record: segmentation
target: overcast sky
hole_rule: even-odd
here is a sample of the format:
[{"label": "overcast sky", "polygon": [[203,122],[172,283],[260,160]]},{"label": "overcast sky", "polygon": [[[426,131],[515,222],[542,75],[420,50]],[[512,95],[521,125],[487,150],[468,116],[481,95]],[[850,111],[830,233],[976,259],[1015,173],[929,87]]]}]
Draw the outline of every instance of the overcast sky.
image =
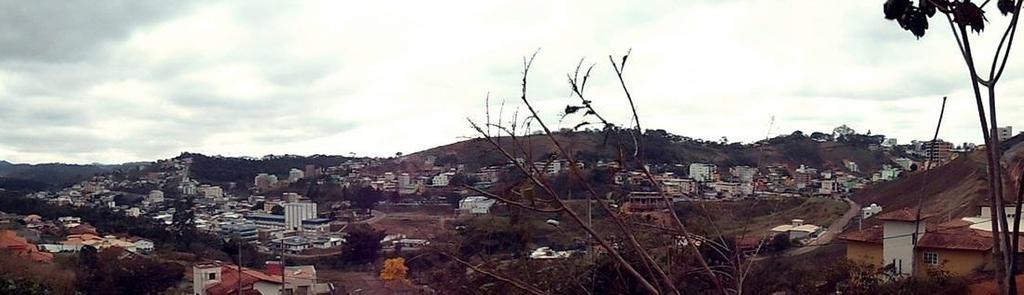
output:
[{"label": "overcast sky", "polygon": [[[898,138],[901,142],[929,138],[942,96],[949,96],[948,116],[940,136],[954,142],[981,141],[965,69],[946,24],[933,21],[931,30],[920,41],[882,17],[882,1],[753,0],[749,1],[578,1],[243,1],[225,2],[213,1],[0,1],[0,159],[16,162],[112,163],[173,157],[183,151],[228,155],[331,154],[382,156],[411,152],[457,141],[473,134],[465,118],[483,119],[486,95],[490,92],[493,114],[504,99],[506,115],[522,105],[518,102],[521,58],[540,48],[530,80],[530,96],[551,124],[571,128],[579,119],[557,120],[565,105],[572,102],[565,77],[582,57],[597,64],[588,91],[601,113],[620,124],[630,124],[625,100],[606,57],[634,49],[625,73],[645,128],[660,128],[691,137],[748,142],[795,130],[828,131],[841,124]],[[1001,83],[1000,119],[1007,125],[1018,124],[1024,108],[1019,98],[1024,89],[1024,56],[1017,54]],[[991,10],[985,40],[991,43],[1006,18]],[[985,69],[992,44],[979,44]]]}]

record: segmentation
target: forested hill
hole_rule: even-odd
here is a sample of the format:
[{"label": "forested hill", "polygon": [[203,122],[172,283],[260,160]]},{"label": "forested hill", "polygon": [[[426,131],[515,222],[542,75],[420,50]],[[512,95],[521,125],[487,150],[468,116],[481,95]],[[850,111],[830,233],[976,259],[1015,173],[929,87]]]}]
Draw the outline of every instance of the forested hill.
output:
[{"label": "forested hill", "polygon": [[[751,166],[780,165],[795,167],[802,165],[819,168],[844,169],[844,160],[856,162],[862,172],[869,173],[879,170],[896,152],[887,152],[880,149],[869,149],[870,145],[880,143],[883,136],[855,135],[834,139],[829,135],[819,133],[809,136],[798,131],[791,134],[760,141],[752,144],[724,143],[694,139],[669,133],[663,130],[647,130],[644,135],[644,154],[648,163],[684,164],[694,162],[714,163],[721,166],[747,165]],[[580,160],[586,162],[601,160],[618,159],[620,152],[631,154],[634,148],[633,140],[627,136],[608,136],[604,133],[595,131],[558,132],[553,136],[558,140]],[[499,153],[484,139],[476,138],[434,148],[408,155],[404,158],[409,162],[416,162],[431,157],[435,158],[436,164],[463,163],[470,169],[506,162],[503,156]],[[546,135],[520,136],[518,146],[508,137],[499,138],[504,149],[516,152],[518,157],[526,150],[533,156],[529,160],[545,159],[556,150]]]},{"label": "forested hill", "polygon": [[14,164],[4,161],[0,161],[0,176],[3,180],[0,183],[0,187],[13,186],[21,187],[24,186],[37,187],[41,185],[48,187],[57,187],[80,181],[97,174],[108,173],[129,167],[133,167],[139,165],[136,163],[113,165],[94,164],[86,165],[57,163],[37,164]]},{"label": "forested hill", "polygon": [[337,166],[353,158],[348,157],[325,155],[299,156],[294,155],[266,156],[261,158],[209,156],[201,154],[185,152],[176,158],[178,159],[191,158],[190,176],[201,181],[212,182],[237,182],[244,183],[251,182],[258,173],[269,173],[283,176],[288,174],[290,169],[295,168],[302,170],[307,165],[314,165],[320,167]]}]

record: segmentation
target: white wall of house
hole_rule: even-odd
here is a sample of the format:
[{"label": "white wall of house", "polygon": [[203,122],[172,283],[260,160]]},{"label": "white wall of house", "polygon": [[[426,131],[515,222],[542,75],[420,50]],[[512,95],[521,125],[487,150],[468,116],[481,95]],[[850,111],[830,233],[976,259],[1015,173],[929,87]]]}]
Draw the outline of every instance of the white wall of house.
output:
[{"label": "white wall of house", "polygon": [[[903,274],[913,274],[914,261],[915,229],[915,223],[902,221],[885,221],[883,228],[883,263],[888,264],[893,264],[896,273]],[[925,232],[924,223],[920,222],[917,226],[918,232],[917,239]]]}]

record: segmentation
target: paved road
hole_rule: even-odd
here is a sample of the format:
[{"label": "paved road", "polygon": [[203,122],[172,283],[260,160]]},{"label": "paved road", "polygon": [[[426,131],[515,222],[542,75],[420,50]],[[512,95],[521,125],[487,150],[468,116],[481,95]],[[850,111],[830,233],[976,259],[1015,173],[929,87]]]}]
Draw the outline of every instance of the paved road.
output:
[{"label": "paved road", "polygon": [[852,219],[860,213],[861,206],[849,199],[844,199],[849,205],[849,209],[837,220],[829,226],[826,232],[806,246],[791,249],[782,254],[784,256],[794,256],[806,254],[814,250],[823,245],[831,243],[834,238],[838,236]]},{"label": "paved road", "polygon": [[361,221],[355,223],[362,223],[373,224],[381,220],[387,216],[384,212],[376,210],[371,210],[371,213],[372,217],[368,219]]}]

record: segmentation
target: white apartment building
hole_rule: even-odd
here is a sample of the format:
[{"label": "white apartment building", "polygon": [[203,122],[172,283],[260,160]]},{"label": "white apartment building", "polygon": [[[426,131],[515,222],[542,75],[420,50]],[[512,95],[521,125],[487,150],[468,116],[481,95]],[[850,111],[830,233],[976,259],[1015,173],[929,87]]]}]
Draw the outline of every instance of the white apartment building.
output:
[{"label": "white apartment building", "polygon": [[999,141],[1005,141],[1014,136],[1012,128],[1012,126],[1006,126],[1004,127],[998,127],[997,130],[997,134]]},{"label": "white apartment building", "polygon": [[454,173],[450,172],[446,172],[437,175],[432,178],[432,186],[437,187],[441,187],[448,186],[451,179],[454,175]]},{"label": "white apartment building", "polygon": [[490,209],[496,202],[496,200],[487,198],[483,196],[471,196],[464,199],[459,202],[459,207],[460,211],[463,211],[468,213],[477,215],[489,213]]},{"label": "white apartment building", "polygon": [[752,182],[754,178],[758,172],[757,168],[746,166],[737,166],[730,168],[730,173],[734,176],[740,179],[741,182],[748,183]]},{"label": "white apartment building", "polygon": [[717,168],[714,164],[696,163],[691,163],[689,167],[689,177],[694,180],[700,182],[708,182],[714,180],[714,177],[717,172]]},{"label": "white apartment building", "polygon": [[301,170],[296,168],[292,168],[291,170],[290,168],[289,174],[288,181],[293,183],[305,177],[304,172]]}]

